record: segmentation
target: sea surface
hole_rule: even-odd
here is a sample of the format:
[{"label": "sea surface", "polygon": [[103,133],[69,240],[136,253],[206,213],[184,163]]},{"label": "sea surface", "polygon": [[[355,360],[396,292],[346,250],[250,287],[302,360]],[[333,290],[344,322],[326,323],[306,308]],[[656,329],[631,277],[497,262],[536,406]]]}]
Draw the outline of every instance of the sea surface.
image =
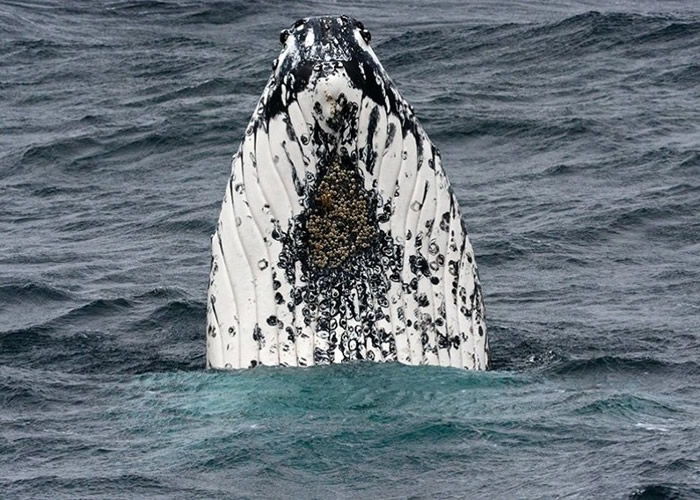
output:
[{"label": "sea surface", "polygon": [[[0,5],[0,498],[610,498],[629,499],[700,498],[700,3],[693,1],[474,1],[254,2],[1,0]],[[206,291],[210,261],[209,246],[233,156],[280,47],[278,32],[301,16],[344,13],[355,16],[370,29],[375,51],[439,148],[463,210],[483,282],[494,370],[481,373],[431,367],[361,364],[219,373],[204,370]]]}]

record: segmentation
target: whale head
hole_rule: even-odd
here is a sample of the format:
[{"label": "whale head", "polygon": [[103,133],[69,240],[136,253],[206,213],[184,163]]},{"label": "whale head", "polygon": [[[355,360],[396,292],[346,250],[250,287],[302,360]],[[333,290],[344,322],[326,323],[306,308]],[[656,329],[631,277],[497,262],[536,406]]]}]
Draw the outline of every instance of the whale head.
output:
[{"label": "whale head", "polygon": [[318,63],[352,62],[356,63],[368,58],[376,59],[369,45],[371,37],[370,33],[361,22],[347,16],[333,17],[326,16],[305,18],[296,21],[291,27],[280,32],[280,40],[283,46],[280,56],[280,68],[282,72],[302,67],[312,67]]},{"label": "whale head", "polygon": [[331,99],[342,94],[349,99],[347,87],[360,91],[377,103],[402,114],[394,87],[370,45],[371,35],[361,22],[345,15],[302,18],[280,32],[281,52],[273,62],[273,74],[271,78],[268,116],[271,117],[278,113],[286,102],[294,99],[299,92],[320,87]]},{"label": "whale head", "polygon": [[390,361],[481,369],[488,367],[488,347],[481,290],[472,250],[457,201],[441,163],[441,158],[410,107],[387,75],[371,47],[369,31],[359,22],[347,16],[303,18],[279,34],[282,48],[234,160],[212,246],[212,260],[208,303],[207,362],[214,368],[243,368],[262,365],[306,366],[359,360]]}]

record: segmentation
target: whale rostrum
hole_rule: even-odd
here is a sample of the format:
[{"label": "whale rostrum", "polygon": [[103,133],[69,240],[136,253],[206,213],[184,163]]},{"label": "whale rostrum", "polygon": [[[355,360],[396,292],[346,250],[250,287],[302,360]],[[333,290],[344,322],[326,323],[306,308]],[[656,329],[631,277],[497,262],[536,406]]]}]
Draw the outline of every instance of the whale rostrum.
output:
[{"label": "whale rostrum", "polygon": [[430,141],[413,112],[385,72],[371,48],[369,31],[359,22],[347,16],[304,18],[279,34],[283,47],[235,156],[215,232],[212,237],[212,257],[207,306],[207,366],[216,369],[250,368],[259,365],[306,366],[364,360],[447,366],[479,370],[488,368],[489,356],[482,294],[473,252],[457,202],[441,163],[440,153]]}]

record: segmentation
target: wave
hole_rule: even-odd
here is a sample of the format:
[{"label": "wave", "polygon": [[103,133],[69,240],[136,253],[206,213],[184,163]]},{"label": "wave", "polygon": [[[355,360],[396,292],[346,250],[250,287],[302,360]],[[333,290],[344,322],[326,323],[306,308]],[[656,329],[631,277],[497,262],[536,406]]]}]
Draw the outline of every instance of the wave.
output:
[{"label": "wave", "polygon": [[[587,256],[581,253],[582,249],[600,246],[612,238],[627,234],[634,236],[641,231],[649,232],[648,238],[650,242],[659,241],[665,243],[672,241],[686,244],[697,241],[697,232],[693,231],[697,224],[692,215],[697,212],[696,202],[676,203],[678,197],[670,196],[663,202],[656,202],[654,207],[635,199],[627,206],[608,208],[596,204],[588,206],[588,214],[576,216],[572,213],[562,222],[561,213],[539,216],[543,226],[536,229],[525,229],[511,237],[512,241],[506,243],[498,241],[494,250],[486,239],[480,250],[487,261],[499,263],[526,258],[532,258],[533,254],[542,253],[563,264],[587,265],[591,263]],[[540,241],[549,242],[547,246],[538,245]],[[525,214],[513,214],[519,218]]]},{"label": "wave", "polygon": [[0,285],[0,311],[8,305],[13,304],[30,302],[40,304],[50,301],[65,301],[72,300],[74,297],[70,292],[47,284],[28,282],[29,283]]},{"label": "wave", "polygon": [[503,264],[510,261],[517,261],[524,258],[530,254],[527,248],[514,241],[499,240],[490,243],[486,241],[481,241],[482,250],[478,255],[478,262],[480,266],[495,266]]},{"label": "wave", "polygon": [[557,120],[550,117],[543,119],[527,118],[511,116],[498,117],[458,116],[443,113],[439,118],[427,119],[423,120],[427,129],[431,132],[431,136],[445,140],[471,138],[486,136],[496,136],[502,138],[513,137],[544,140],[552,142],[540,143],[538,147],[543,148],[548,144],[585,137],[595,136],[603,133],[603,125],[594,119],[579,117],[568,117]]},{"label": "wave", "polygon": [[156,308],[149,316],[148,321],[160,323],[164,321],[176,323],[184,319],[202,315],[206,311],[206,306],[203,302],[185,301],[180,300],[168,302],[166,305]]},{"label": "wave", "polygon": [[16,329],[0,332],[0,354],[4,357],[12,357],[5,362],[9,363],[14,360],[16,355],[39,349],[51,342],[53,338],[51,334],[54,330],[51,326],[42,325],[32,327]]},{"label": "wave", "polygon": [[688,485],[677,485],[664,483],[658,484],[650,484],[636,488],[629,496],[629,500],[675,500],[696,499],[700,497],[700,488],[695,487]]},{"label": "wave", "polygon": [[[700,22],[677,22],[677,21],[660,28],[641,35],[634,39],[634,43],[643,44],[665,42],[677,42],[686,38],[690,38],[696,41],[700,34]],[[675,48],[679,48],[676,44]]]},{"label": "wave", "polygon": [[156,11],[166,11],[173,8],[177,8],[177,3],[155,0],[123,0],[121,1],[114,1],[107,3],[104,7],[106,11],[118,14],[125,12],[130,16],[135,13],[140,14],[147,14]]},{"label": "wave", "polygon": [[637,51],[645,45],[657,45],[661,43],[674,42],[674,48],[678,48],[677,41],[686,39],[695,41],[700,33],[700,22],[686,21],[670,15],[646,15],[629,13],[588,11],[590,12],[572,16],[558,22],[535,27],[524,34],[523,39],[547,40],[550,50],[557,55],[605,50],[623,47],[631,47]]},{"label": "wave", "polygon": [[[696,151],[687,153],[687,158],[682,161],[679,166],[682,168],[693,168],[700,167],[700,151]],[[700,77],[700,64],[696,70]]]},{"label": "wave", "polygon": [[[203,339],[204,321],[203,316],[192,324],[191,319],[183,319],[180,325],[172,322],[158,324],[149,329],[135,331],[122,328],[110,333],[83,329],[71,332],[56,325],[44,325],[0,332],[0,358],[3,364],[12,367],[23,367],[75,374],[136,374],[157,372],[202,371],[205,365]],[[73,325],[68,330],[77,329]]]},{"label": "wave", "polygon": [[[64,325],[74,325],[81,319],[99,319],[116,314],[123,314],[140,307],[155,307],[151,314],[162,320],[168,320],[167,314],[173,314],[171,321],[175,323],[180,320],[183,314],[197,314],[203,316],[205,307],[202,302],[183,301],[178,299],[185,296],[183,291],[177,288],[167,287],[159,287],[147,292],[128,297],[120,297],[108,299],[104,298],[96,299],[72,308],[68,311],[38,325],[19,330],[0,333],[9,335],[20,334],[30,334],[35,331],[45,331],[57,328]],[[25,286],[17,286],[13,285],[0,288],[0,298],[3,292],[7,294],[7,300],[23,303],[31,299],[44,300],[74,301],[78,299],[74,295],[46,286],[30,284]],[[165,306],[156,307],[154,302],[170,299]]]},{"label": "wave", "polygon": [[647,418],[651,416],[659,418],[671,418],[680,411],[663,403],[662,403],[649,398],[631,394],[619,394],[603,399],[599,399],[575,410],[575,413],[579,415],[608,415],[632,417],[642,414]]},{"label": "wave", "polygon": [[27,147],[22,155],[20,162],[23,164],[33,164],[37,163],[54,165],[57,161],[68,159],[76,159],[101,153],[104,149],[104,145],[99,140],[87,135],[73,137],[63,137],[47,144],[39,144]]},{"label": "wave", "polygon": [[[470,25],[439,29],[429,28],[422,30],[411,29],[389,38],[378,45],[379,50],[391,53],[386,59],[386,64],[397,68],[414,67],[414,57],[427,61],[444,61],[450,69],[455,63],[454,53],[466,54],[468,60],[478,61],[480,65],[502,68],[503,64],[529,65],[538,60],[542,63],[555,62],[575,72],[581,67],[572,57],[591,56],[599,57],[608,52],[636,56],[650,55],[645,50],[671,49],[675,51],[697,45],[700,32],[700,22],[669,15],[637,14],[630,13],[589,11],[549,23],[513,23]],[[431,74],[435,70],[429,66],[423,70]]]},{"label": "wave", "polygon": [[[18,287],[25,296],[16,298],[16,303],[21,305],[27,302],[26,295],[30,293],[45,305],[49,297],[60,302],[62,310],[54,308],[59,314],[41,323],[0,331],[0,360],[9,366],[23,366],[59,370],[68,373],[138,373],[189,370],[201,370],[204,365],[203,333],[205,328],[206,306],[204,302],[188,300],[185,292],[178,288],[161,287],[129,296],[97,299],[65,309],[78,300],[76,296],[46,287]],[[17,287],[6,287],[4,292],[12,296]]]},{"label": "wave", "polygon": [[184,23],[201,24],[212,24],[216,25],[223,24],[232,24],[240,21],[260,11],[260,7],[248,2],[220,2],[215,2],[207,3],[205,8],[199,9],[193,13],[188,13],[184,18]]},{"label": "wave", "polygon": [[114,299],[96,299],[84,305],[71,310],[70,312],[60,317],[53,320],[54,322],[59,321],[70,321],[86,317],[101,317],[115,313],[122,313],[134,307],[134,301],[124,298],[116,298]]},{"label": "wave", "polygon": [[[47,143],[28,146],[16,161],[13,167],[0,173],[0,178],[20,172],[26,172],[27,167],[52,169],[59,168],[63,173],[72,174],[77,171],[122,171],[126,168],[137,171],[140,167],[138,162],[151,155],[166,154],[177,148],[206,144],[204,137],[216,131],[207,123],[195,125],[191,135],[185,133],[186,124],[162,128],[146,126],[136,128],[128,127],[97,139],[92,131],[73,137],[64,137]],[[219,131],[229,130],[222,126]]]},{"label": "wave", "polygon": [[[85,497],[93,496],[97,492],[102,495],[118,498],[123,497],[125,491],[129,492],[128,496],[155,497],[166,495],[170,492],[175,496],[175,492],[182,492],[171,487],[168,481],[155,479],[146,475],[128,474],[105,475],[101,477],[97,474],[92,473],[81,477],[78,472],[67,477],[61,477],[54,474],[40,475],[35,477],[20,479],[8,479],[0,480],[0,486],[9,496],[26,497],[45,496],[46,492],[66,498]],[[95,446],[87,442],[79,449],[65,450],[72,453],[93,451]],[[46,446],[50,444],[45,441],[41,445]],[[205,491],[200,491],[201,495]]]},{"label": "wave", "polygon": [[0,400],[4,409],[20,412],[27,408],[40,406],[44,410],[53,405],[59,406],[80,404],[86,402],[90,398],[90,394],[100,390],[102,381],[84,377],[80,375],[68,374],[53,370],[37,369],[31,369],[24,367],[17,367],[1,366],[0,371]]},{"label": "wave", "polygon": [[219,96],[225,96],[230,94],[236,86],[231,79],[217,77],[203,82],[177,89],[177,90],[142,99],[132,101],[125,104],[128,106],[141,106],[145,104],[161,104],[173,100],[194,97]]},{"label": "wave", "polygon": [[551,373],[562,375],[580,375],[600,373],[656,373],[669,373],[693,375],[700,374],[700,364],[691,361],[681,362],[670,362],[645,356],[639,357],[630,357],[610,355],[590,358],[568,360],[548,369]]}]

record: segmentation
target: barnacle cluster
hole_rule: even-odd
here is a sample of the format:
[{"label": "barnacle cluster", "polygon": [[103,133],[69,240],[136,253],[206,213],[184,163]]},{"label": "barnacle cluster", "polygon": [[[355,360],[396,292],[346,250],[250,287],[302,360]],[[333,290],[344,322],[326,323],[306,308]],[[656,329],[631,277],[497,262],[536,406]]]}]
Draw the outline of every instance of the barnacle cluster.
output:
[{"label": "barnacle cluster", "polygon": [[350,256],[369,248],[376,229],[370,219],[369,200],[358,175],[350,162],[342,162],[337,156],[328,166],[325,174],[321,179],[314,195],[307,221],[307,228],[309,240],[309,255],[312,267],[318,269],[339,267],[343,265]]}]

